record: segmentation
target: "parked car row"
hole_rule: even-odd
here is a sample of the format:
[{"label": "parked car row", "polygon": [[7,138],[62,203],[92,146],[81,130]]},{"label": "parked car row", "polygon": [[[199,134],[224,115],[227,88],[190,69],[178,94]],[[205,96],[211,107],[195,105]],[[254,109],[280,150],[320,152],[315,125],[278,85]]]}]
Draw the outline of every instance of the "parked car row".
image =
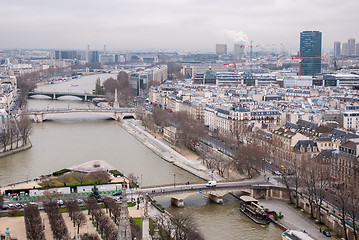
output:
[{"label": "parked car row", "polygon": [[31,202],[27,203],[11,203],[7,205],[3,205],[2,208],[2,210],[20,209],[21,209],[29,205],[36,205],[38,204],[34,202]]}]

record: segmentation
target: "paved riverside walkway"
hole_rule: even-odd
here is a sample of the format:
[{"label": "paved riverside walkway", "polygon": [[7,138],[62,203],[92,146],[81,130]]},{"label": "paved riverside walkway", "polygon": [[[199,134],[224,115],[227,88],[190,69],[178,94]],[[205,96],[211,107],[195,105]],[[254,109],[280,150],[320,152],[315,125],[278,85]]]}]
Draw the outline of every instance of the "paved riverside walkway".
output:
[{"label": "paved riverside walkway", "polygon": [[[281,212],[284,217],[278,221],[288,229],[301,230],[305,230],[313,238],[317,240],[322,240],[329,239],[321,233],[318,226],[317,226],[311,221],[304,216],[297,210],[283,201],[271,200],[259,200],[259,205],[272,211],[276,211],[277,213]],[[333,235],[331,239],[337,239]]]},{"label": "paved riverside walkway", "polygon": [[[128,132],[135,137],[146,146],[154,152],[165,160],[203,179],[208,180],[212,180],[212,171],[207,168],[199,162],[197,161],[190,160],[180,154],[173,149],[169,146],[153,136],[140,127],[136,125],[131,122],[124,122],[121,126]],[[218,174],[214,173],[213,176],[213,180],[219,181],[223,180]]]}]

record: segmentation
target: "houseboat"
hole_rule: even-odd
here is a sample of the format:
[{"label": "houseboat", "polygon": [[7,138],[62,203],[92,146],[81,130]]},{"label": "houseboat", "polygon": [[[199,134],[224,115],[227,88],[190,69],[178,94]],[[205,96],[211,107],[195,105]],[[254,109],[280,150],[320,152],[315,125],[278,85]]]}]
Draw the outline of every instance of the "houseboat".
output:
[{"label": "houseboat", "polygon": [[240,211],[256,223],[259,224],[264,225],[269,224],[271,220],[269,216],[275,212],[273,212],[269,213],[262,208],[262,207],[258,205],[258,200],[252,197],[248,196],[241,196],[240,199],[241,203],[240,207]]}]

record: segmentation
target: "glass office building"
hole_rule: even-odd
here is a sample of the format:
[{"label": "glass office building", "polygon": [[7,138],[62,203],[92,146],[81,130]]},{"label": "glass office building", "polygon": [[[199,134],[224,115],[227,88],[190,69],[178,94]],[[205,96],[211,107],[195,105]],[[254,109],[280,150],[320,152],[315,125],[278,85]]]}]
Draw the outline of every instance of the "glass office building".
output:
[{"label": "glass office building", "polygon": [[303,31],[300,35],[300,47],[301,57],[303,57],[303,59],[301,59],[301,75],[314,75],[320,73],[321,73],[321,58],[311,58],[314,57],[321,57],[322,34],[321,32],[317,31]]}]

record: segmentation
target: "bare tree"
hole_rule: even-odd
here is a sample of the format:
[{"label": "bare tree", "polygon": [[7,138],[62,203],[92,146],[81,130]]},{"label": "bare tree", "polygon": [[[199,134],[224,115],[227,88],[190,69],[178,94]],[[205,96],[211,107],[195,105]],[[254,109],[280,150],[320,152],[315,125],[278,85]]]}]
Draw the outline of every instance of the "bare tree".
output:
[{"label": "bare tree", "polygon": [[80,232],[80,227],[86,224],[86,218],[82,211],[79,208],[79,210],[75,212],[74,217],[74,225],[78,226],[77,227],[77,233],[79,236]]},{"label": "bare tree", "polygon": [[41,180],[41,185],[46,188],[48,187],[52,187],[54,183],[54,179],[50,178],[43,178],[45,179]]},{"label": "bare tree", "polygon": [[199,120],[195,119],[189,114],[187,112],[181,111],[182,112],[177,112],[174,117],[175,121],[175,125],[177,126],[178,136],[178,143],[187,147],[190,149],[195,151],[201,139],[203,138],[205,130],[203,123]]},{"label": "bare tree", "polygon": [[110,179],[110,178],[109,174],[105,171],[96,171],[98,172],[94,172],[90,174],[89,178],[91,178],[95,179],[96,184],[101,184],[101,182],[104,183],[108,183]]},{"label": "bare tree", "polygon": [[344,184],[337,184],[335,188],[335,203],[336,205],[339,210],[340,214],[339,213],[340,218],[343,228],[343,233],[345,240],[348,240],[347,227],[346,223],[348,219],[347,214],[349,205],[348,207],[348,203],[349,195],[350,194],[348,190],[345,186]]},{"label": "bare tree", "polygon": [[82,186],[83,184],[88,178],[87,174],[81,173],[73,173],[72,175],[71,173],[72,178],[76,181],[80,183]]},{"label": "bare tree", "polygon": [[24,145],[26,145],[28,140],[28,138],[32,128],[32,123],[30,119],[27,115],[25,115],[21,114],[19,119],[17,125],[19,129],[23,142]]},{"label": "bare tree", "polygon": [[251,171],[257,168],[261,163],[261,162],[265,156],[265,154],[259,146],[253,143],[245,146],[242,146],[234,155],[235,164],[237,169],[241,171],[246,170],[248,176],[252,178],[252,174]]},{"label": "bare tree", "polygon": [[303,189],[307,196],[308,196],[308,200],[310,208],[310,214],[311,218],[314,218],[314,201],[315,193],[316,175],[315,170],[310,167],[305,167],[307,166],[311,166],[310,163],[309,159],[305,164],[302,165],[302,169],[301,170],[302,174],[301,178],[303,185]]},{"label": "bare tree", "polygon": [[358,162],[355,161],[351,170],[350,169],[351,173],[349,176],[348,182],[346,185],[347,190],[348,194],[348,203],[347,211],[351,219],[351,221],[354,225],[353,226],[353,231],[354,239],[356,240],[358,239],[357,232],[358,231],[355,224],[357,220],[359,213],[359,193],[358,182],[359,166]]},{"label": "bare tree", "polygon": [[54,239],[59,240],[65,239],[69,239],[69,233],[63,218],[61,214],[58,206],[56,202],[54,201],[49,200],[46,202],[44,202],[44,209],[48,216],[48,217],[53,234]]},{"label": "bare tree", "polygon": [[330,159],[329,161],[324,157],[320,157],[320,155],[319,154],[318,158],[313,159],[314,163],[311,167],[314,168],[315,172],[315,178],[314,191],[314,196],[313,198],[317,208],[317,211],[319,223],[322,223],[322,217],[321,210],[325,196],[325,194],[330,184],[331,177],[330,176]]},{"label": "bare tree", "polygon": [[237,149],[239,149],[244,140],[246,131],[246,127],[244,121],[236,120],[237,119],[232,119],[231,121],[230,130],[231,136],[235,143]]},{"label": "bare tree", "polygon": [[62,183],[62,185],[63,183],[65,188],[67,184],[67,183],[71,182],[71,176],[69,174],[65,174],[60,176],[59,176],[55,179],[58,181]]},{"label": "bare tree", "polygon": [[5,127],[6,128],[0,129],[0,140],[3,146],[3,152],[7,151],[7,146],[10,142],[11,141],[9,128]]},{"label": "bare tree", "polygon": [[26,230],[26,238],[30,240],[45,240],[45,236],[42,221],[38,207],[34,205],[29,205],[24,208],[24,218]]},{"label": "bare tree", "polygon": [[117,76],[117,80],[119,84],[119,90],[120,88],[119,96],[120,98],[126,101],[131,97],[132,97],[132,92],[131,87],[129,82],[129,78],[128,74],[124,71],[120,71]]},{"label": "bare tree", "polygon": [[290,203],[293,203],[292,195],[290,184],[290,180],[293,178],[291,178],[289,169],[285,169],[282,173],[282,178],[283,182],[287,189],[289,196]]},{"label": "bare tree", "polygon": [[231,165],[229,161],[225,161],[224,159],[218,158],[216,162],[215,160],[215,165],[219,175],[222,177],[224,177],[226,171],[228,171],[230,166]]},{"label": "bare tree", "polygon": [[299,208],[299,195],[298,193],[301,182],[301,173],[298,161],[296,160],[294,160],[294,165],[292,169],[293,173],[292,178],[294,185],[295,194],[296,202],[296,207]]},{"label": "bare tree", "polygon": [[165,127],[169,125],[169,120],[170,122],[171,117],[170,113],[166,110],[156,106],[152,109],[152,116],[154,124],[155,124],[158,126]]},{"label": "bare tree", "polygon": [[174,231],[175,239],[178,240],[189,240],[187,239],[196,240],[200,240],[204,239],[202,235],[199,231],[198,225],[196,223],[191,215],[183,215],[177,214],[179,215],[175,215],[172,217],[172,221],[174,224]]}]

